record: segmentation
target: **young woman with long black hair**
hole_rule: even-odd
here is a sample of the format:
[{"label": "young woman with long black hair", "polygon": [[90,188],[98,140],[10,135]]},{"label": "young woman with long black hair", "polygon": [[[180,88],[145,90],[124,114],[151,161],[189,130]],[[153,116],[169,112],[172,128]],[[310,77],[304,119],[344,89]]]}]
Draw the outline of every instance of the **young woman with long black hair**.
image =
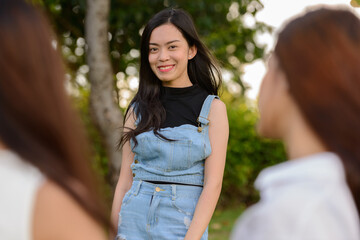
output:
[{"label": "young woman with long black hair", "polygon": [[200,40],[190,16],[185,11],[178,9],[165,9],[154,16],[147,24],[142,34],[141,51],[140,82],[139,89],[125,114],[125,132],[121,140],[123,147],[123,162],[113,202],[112,221],[118,225],[117,239],[207,239],[207,227],[216,205],[221,189],[228,137],[228,124],[225,104],[217,98],[221,81],[221,75],[209,51]]}]

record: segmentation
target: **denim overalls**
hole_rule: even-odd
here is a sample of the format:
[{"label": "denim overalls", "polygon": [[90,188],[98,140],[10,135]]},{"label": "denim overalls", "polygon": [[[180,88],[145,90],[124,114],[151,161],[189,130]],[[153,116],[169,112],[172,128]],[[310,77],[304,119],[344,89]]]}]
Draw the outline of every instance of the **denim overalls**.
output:
[{"label": "denim overalls", "polygon": [[[131,141],[132,150],[135,154],[134,161],[131,167],[133,174],[133,183],[131,189],[125,194],[119,215],[118,234],[116,239],[138,240],[147,239],[151,240],[174,239],[183,239],[190,225],[202,188],[204,177],[204,161],[211,154],[211,149],[208,132],[209,128],[208,116],[213,99],[218,97],[210,94],[204,101],[198,120],[199,126],[187,124],[176,127],[161,128],[160,132],[163,136],[176,141],[167,141],[158,137],[151,131],[141,133],[136,137],[138,142],[137,146]],[[146,181],[153,181],[174,182],[174,184],[154,184]],[[201,239],[206,240],[208,233],[207,228]],[[175,183],[189,184],[198,186],[180,185]]]}]

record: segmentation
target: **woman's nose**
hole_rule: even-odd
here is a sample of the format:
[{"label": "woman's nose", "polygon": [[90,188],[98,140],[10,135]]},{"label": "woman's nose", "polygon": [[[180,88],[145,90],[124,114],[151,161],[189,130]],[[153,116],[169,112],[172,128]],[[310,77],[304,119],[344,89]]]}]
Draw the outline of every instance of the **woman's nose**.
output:
[{"label": "woman's nose", "polygon": [[159,53],[159,60],[161,61],[165,61],[169,60],[169,56],[168,51],[164,50],[161,50]]}]

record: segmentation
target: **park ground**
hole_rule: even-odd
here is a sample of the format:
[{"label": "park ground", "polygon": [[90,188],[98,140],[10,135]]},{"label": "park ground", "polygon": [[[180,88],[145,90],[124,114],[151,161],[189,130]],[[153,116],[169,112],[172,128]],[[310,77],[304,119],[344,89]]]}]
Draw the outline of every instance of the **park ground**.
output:
[{"label": "park ground", "polygon": [[232,230],[235,222],[236,220],[244,210],[246,208],[243,206],[237,206],[233,207],[224,209],[219,209],[215,210],[213,217],[209,225],[209,235],[208,239],[211,240],[225,240],[229,239]]}]

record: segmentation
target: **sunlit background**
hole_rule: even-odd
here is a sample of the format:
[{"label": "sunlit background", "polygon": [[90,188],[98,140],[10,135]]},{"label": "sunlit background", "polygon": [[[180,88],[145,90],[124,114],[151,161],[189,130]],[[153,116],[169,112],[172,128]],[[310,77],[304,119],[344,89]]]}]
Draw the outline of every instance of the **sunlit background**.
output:
[{"label": "sunlit background", "polygon": [[[310,9],[321,4],[330,5],[336,7],[345,7],[350,8],[350,0],[302,0],[298,1],[280,0],[261,0],[265,7],[256,15],[256,19],[266,23],[274,28],[273,34],[267,34],[259,35],[257,41],[260,43],[267,44],[267,53],[273,49],[276,38],[276,34],[281,28],[284,22],[291,18],[295,15],[300,14],[310,8]],[[266,66],[263,60],[256,60],[252,63],[244,66],[244,74],[243,79],[250,87],[246,93],[247,97],[254,100],[257,98],[258,93],[261,82],[266,70]],[[360,15],[360,8],[351,8],[359,15]],[[249,19],[248,25],[253,24],[253,19]]]},{"label": "sunlit background", "polygon": [[[230,7],[227,16],[227,20],[230,21],[240,17],[242,23],[246,27],[251,28],[255,28],[256,22],[262,22],[274,28],[272,33],[262,33],[258,32],[255,36],[256,43],[260,45],[266,45],[265,55],[269,53],[272,49],[276,40],[276,36],[282,25],[292,17],[302,13],[307,10],[322,4],[330,5],[336,7],[346,7],[353,10],[357,15],[360,15],[360,8],[352,8],[350,5],[350,0],[302,0],[298,1],[280,0],[260,0],[265,7],[257,6],[255,0],[247,6],[250,8],[262,9],[257,12],[254,19],[250,9],[243,16],[239,16],[239,4],[235,1]],[[238,68],[243,75],[241,79],[247,89],[244,94],[251,100],[256,100],[261,82],[266,70],[266,63],[261,58],[253,61],[254,57],[250,51],[245,54],[244,58],[251,63],[247,64],[239,61],[239,57],[231,56],[227,59],[231,65]],[[118,101],[121,108],[126,108],[133,97],[138,87],[139,81],[138,65],[131,63],[126,66],[125,72],[115,72],[116,80]],[[86,44],[84,38],[80,37],[75,40],[68,36],[64,35],[64,43],[62,46],[62,52],[68,62],[76,63],[78,58],[84,56]],[[75,96],[79,95],[79,87],[85,89],[90,87],[87,76],[89,69],[88,65],[83,65],[78,68],[75,76],[67,75],[68,79],[74,78],[77,88],[70,84],[66,87],[71,95]],[[233,72],[223,69],[223,78],[228,92],[234,95],[239,95],[242,89],[239,83],[233,80],[234,78]],[[124,58],[128,59],[139,59],[140,54],[139,50],[134,48],[129,51]],[[121,57],[118,51],[113,50],[110,54],[112,58],[117,59]],[[230,44],[226,48],[226,52],[231,53],[235,51],[235,45]],[[75,43],[72,41],[76,41],[76,49],[72,51],[69,46]],[[108,36],[109,42],[113,37],[109,31]],[[250,49],[255,47],[249,43],[246,48]],[[139,29],[139,35],[141,35],[143,29]],[[57,5],[59,12],[62,6]]]}]

